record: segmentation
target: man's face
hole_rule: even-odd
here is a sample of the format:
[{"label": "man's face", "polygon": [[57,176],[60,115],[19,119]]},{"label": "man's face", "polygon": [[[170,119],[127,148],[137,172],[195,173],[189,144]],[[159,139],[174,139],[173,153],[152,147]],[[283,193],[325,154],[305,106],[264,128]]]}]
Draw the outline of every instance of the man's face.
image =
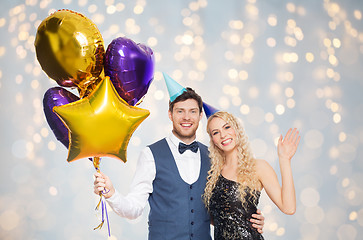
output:
[{"label": "man's face", "polygon": [[200,111],[197,101],[193,99],[187,99],[187,100],[175,103],[172,112],[168,112],[170,120],[173,122],[173,132],[179,139],[188,144],[194,141],[199,123],[202,117],[202,113]]}]

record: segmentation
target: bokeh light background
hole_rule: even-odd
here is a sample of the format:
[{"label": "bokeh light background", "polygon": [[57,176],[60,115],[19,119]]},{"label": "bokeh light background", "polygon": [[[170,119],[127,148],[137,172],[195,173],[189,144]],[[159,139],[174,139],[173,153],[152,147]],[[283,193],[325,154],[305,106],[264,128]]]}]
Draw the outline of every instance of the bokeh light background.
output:
[{"label": "bokeh light background", "polygon": [[[112,158],[102,158],[101,170],[110,176],[119,191],[126,195],[136,166],[139,151],[148,144],[170,133],[171,127],[167,114],[168,95],[161,72],[166,72],[181,84],[195,88],[207,103],[219,109],[229,111],[237,115],[243,122],[256,157],[267,159],[279,175],[275,143],[280,133],[285,133],[290,126],[301,130],[302,140],[293,162],[297,199],[297,213],[292,216],[283,215],[264,193],[259,206],[266,218],[264,233],[265,239],[361,239],[363,232],[363,128],[362,124],[363,110],[363,57],[363,2],[358,0],[310,0],[304,1],[252,0],[220,1],[194,0],[153,1],[83,0],[2,0],[0,11],[0,135],[1,162],[0,239],[107,239],[107,227],[94,231],[99,222],[94,209],[99,198],[93,193],[93,165],[86,159],[70,163],[66,161],[67,150],[56,139],[47,124],[43,113],[42,98],[48,88],[57,86],[42,70],[35,56],[34,43],[37,26],[50,14],[59,9],[69,9],[82,13],[93,21],[101,31],[106,47],[115,37],[124,36],[148,45],[154,50],[156,59],[155,77],[140,107],[149,109],[151,114],[134,133],[128,148],[128,160],[126,164]],[[121,219],[108,208],[112,239],[147,239],[147,208],[138,220]],[[197,137],[208,145],[208,137],[205,132],[206,119],[202,120]]]}]

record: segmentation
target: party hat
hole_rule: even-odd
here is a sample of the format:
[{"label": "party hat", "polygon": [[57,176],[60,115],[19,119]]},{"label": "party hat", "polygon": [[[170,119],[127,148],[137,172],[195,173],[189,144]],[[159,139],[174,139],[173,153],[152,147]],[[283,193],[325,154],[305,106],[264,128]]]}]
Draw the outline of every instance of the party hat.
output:
[{"label": "party hat", "polygon": [[165,73],[163,71],[163,74],[167,87],[169,93],[170,101],[172,102],[180,95],[185,91],[186,91],[186,89],[178,83]]},{"label": "party hat", "polygon": [[221,111],[203,102],[203,108],[206,115],[207,119],[212,115],[215,113]]}]

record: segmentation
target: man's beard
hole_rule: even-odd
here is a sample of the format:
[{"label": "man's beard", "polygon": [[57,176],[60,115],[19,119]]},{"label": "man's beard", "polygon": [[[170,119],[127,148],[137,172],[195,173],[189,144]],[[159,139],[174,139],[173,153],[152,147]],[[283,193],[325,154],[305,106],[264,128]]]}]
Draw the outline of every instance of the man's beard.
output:
[{"label": "man's beard", "polygon": [[196,133],[196,131],[194,131],[189,134],[185,134],[181,133],[178,129],[174,128],[173,130],[175,134],[181,138],[191,138],[195,137]]}]

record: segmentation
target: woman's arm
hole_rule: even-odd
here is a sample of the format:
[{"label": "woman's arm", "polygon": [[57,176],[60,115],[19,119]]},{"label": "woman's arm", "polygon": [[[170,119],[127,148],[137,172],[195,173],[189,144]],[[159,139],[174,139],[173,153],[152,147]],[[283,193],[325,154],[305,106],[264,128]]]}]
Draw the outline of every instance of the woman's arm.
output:
[{"label": "woman's arm", "polygon": [[280,186],[277,176],[275,172],[271,166],[264,160],[256,160],[256,171],[260,181],[265,189],[266,193],[279,209],[286,214],[290,215],[295,213],[296,207],[296,198],[291,166],[291,159],[294,155],[297,149],[300,139],[299,132],[295,129],[289,129],[284,139],[280,136],[278,143],[278,150],[279,162],[281,174],[282,186]]}]

